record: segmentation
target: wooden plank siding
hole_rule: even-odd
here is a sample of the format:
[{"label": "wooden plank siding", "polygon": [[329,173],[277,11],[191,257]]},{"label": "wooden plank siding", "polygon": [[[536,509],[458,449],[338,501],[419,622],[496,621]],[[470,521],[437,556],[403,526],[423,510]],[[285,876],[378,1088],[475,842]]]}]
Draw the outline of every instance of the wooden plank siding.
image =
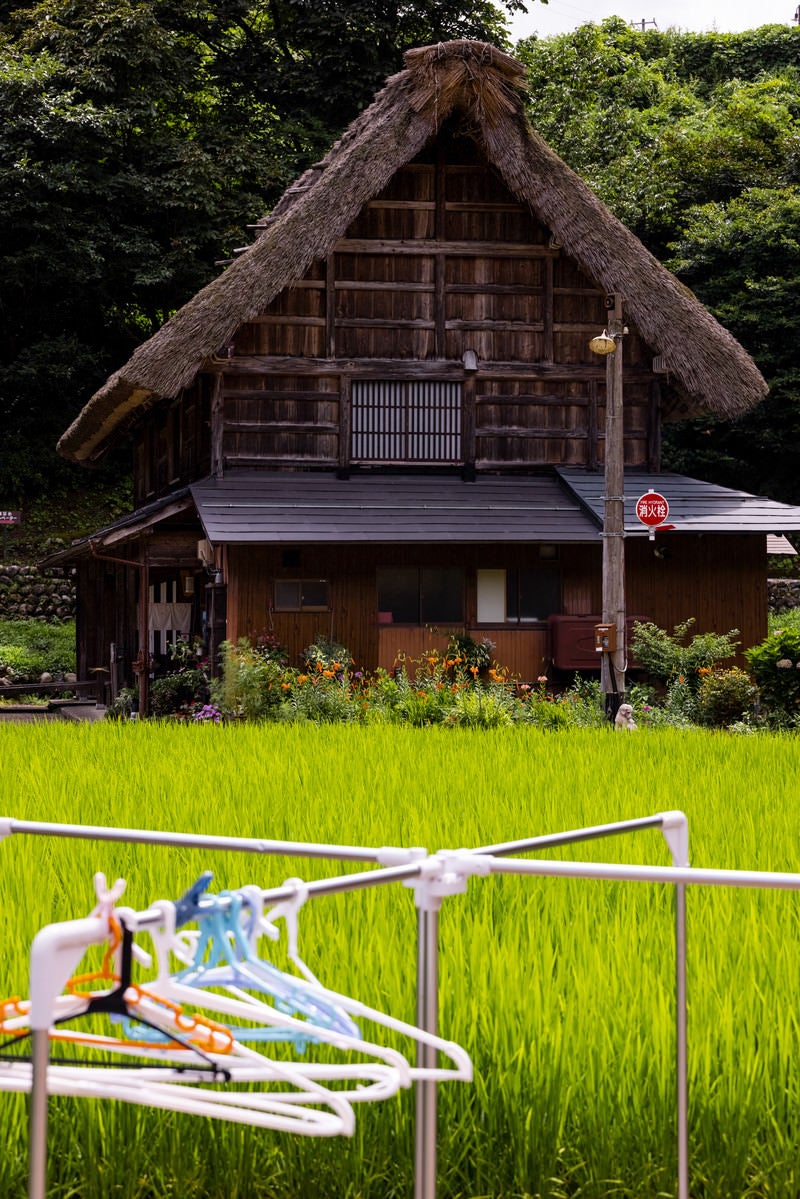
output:
[{"label": "wooden plank siding", "polygon": [[95,668],[102,667],[109,671],[103,678],[110,681],[109,645],[116,645],[120,658],[121,681],[131,683],[129,665],[135,649],[131,640],[136,624],[137,570],[115,562],[85,559],[77,563],[77,593],[78,601],[76,615],[77,673],[80,680],[96,679]]},{"label": "wooden plank siding", "polygon": [[[269,547],[228,547],[228,636],[234,639],[269,632],[287,647],[294,663],[299,663],[302,650],[318,636],[331,637],[347,646],[360,669],[391,668],[400,652],[415,659],[428,647],[441,647],[450,632],[463,633],[495,642],[494,658],[522,679],[535,679],[547,665],[551,651],[547,624],[478,624],[476,606],[476,571],[480,569],[513,569],[537,564],[539,546],[305,546],[289,552]],[[663,534],[658,547],[666,547],[666,558],[655,558],[650,541],[630,538],[626,543],[628,614],[649,619],[669,630],[689,617],[696,617],[695,632],[727,632],[738,621],[743,647],[758,643],[766,635],[767,617],[764,537],[681,536],[670,539]],[[463,567],[465,579],[464,622],[440,627],[379,623],[376,577],[379,567]],[[560,545],[556,562],[561,576],[561,613],[575,616],[599,615],[601,606],[600,545]],[[275,612],[271,605],[275,578],[326,578],[330,584],[330,609],[323,612]]]},{"label": "wooden plank siding", "polygon": [[[159,403],[147,417],[136,450],[137,504],[165,493],[203,459],[197,447],[208,440],[209,400],[218,386],[222,404],[219,429],[213,420],[216,469],[349,469],[352,456],[351,392],[354,379],[448,379],[463,385],[465,404],[459,462],[483,470],[557,465],[602,466],[605,376],[603,365],[588,349],[588,341],[607,321],[603,294],[554,241],[551,234],[484,163],[471,141],[448,135],[398,172],[381,194],[366,205],[328,256],[237,331],[200,383],[171,404]],[[653,402],[652,357],[632,326],[624,345],[626,369],[626,464],[653,468],[659,445],[659,406]],[[467,349],[477,354],[478,371],[466,373],[462,360]]]},{"label": "wooden plank siding", "polygon": [[215,377],[204,375],[175,399],[155,407],[138,429],[133,446],[134,486],[134,502],[137,507],[172,491],[209,471],[211,463],[211,406]]}]

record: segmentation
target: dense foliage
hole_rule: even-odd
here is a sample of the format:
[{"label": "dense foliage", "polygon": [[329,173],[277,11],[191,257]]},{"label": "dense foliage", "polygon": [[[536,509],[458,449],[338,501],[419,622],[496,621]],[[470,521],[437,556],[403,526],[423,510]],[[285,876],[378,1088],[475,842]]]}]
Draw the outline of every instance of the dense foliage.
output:
[{"label": "dense foliage", "polygon": [[[245,224],[262,216],[296,174],[324,151],[388,75],[399,68],[407,47],[462,36],[504,40],[502,11],[487,1],[309,3],[305,0],[272,0],[262,5],[233,0],[204,7],[185,0],[43,0],[25,7],[2,4],[0,34],[0,300],[4,329],[0,359],[0,503],[13,508],[50,486],[59,470],[54,444],[94,390],[174,310],[216,274],[215,261],[247,239]],[[74,480],[74,469],[61,464],[60,471]]]},{"label": "dense foliage", "polygon": [[43,673],[60,674],[75,671],[75,630],[74,621],[60,624],[31,620],[0,620],[0,681],[12,684],[23,682],[37,682]]},{"label": "dense foliage", "polygon": [[530,117],[538,130],[649,248],[683,279],[754,357],[771,387],[770,397],[750,415],[732,423],[705,418],[667,429],[665,464],[723,485],[743,488],[789,502],[800,503],[800,480],[792,459],[800,428],[800,355],[794,330],[800,263],[800,28],[769,26],[739,34],[638,31],[616,18],[547,41],[529,39],[517,51],[528,65],[531,83]]},{"label": "dense foliage", "polygon": [[[302,666],[291,666],[286,648],[268,638],[224,643],[220,677],[210,678],[207,664],[185,640],[175,643],[171,670],[151,683],[150,715],[191,723],[254,722],[333,724],[376,724],[492,728],[530,725],[551,731],[608,725],[598,678],[576,673],[570,685],[542,674],[533,684],[521,681],[493,658],[491,641],[452,636],[443,652],[432,647],[413,660],[400,655],[390,670],[356,671],[347,648],[325,638],[305,648]],[[700,725],[750,733],[798,726],[797,679],[780,673],[800,655],[800,633],[781,630],[772,633],[762,645],[746,651],[753,677],[738,666],[721,665],[735,654],[737,631],[689,635],[694,622],[689,619],[670,633],[651,623],[635,623],[631,647],[632,673],[626,699],[631,703],[636,727]],[[112,719],[125,719],[138,709],[138,695],[126,689],[106,713]],[[793,649],[793,661],[777,661]]]},{"label": "dense foliage", "polygon": [[[305,0],[231,0],[206,8],[184,0],[42,0],[24,7],[0,6],[0,298],[5,332],[0,357],[0,501],[8,507],[24,505],[75,471],[55,458],[54,443],[94,390],[173,311],[216,273],[216,261],[247,240],[246,225],[270,207],[295,175],[322,153],[400,62],[405,47],[464,35],[504,44],[503,11],[488,0],[398,3],[394,0],[310,4]],[[769,26],[739,34],[639,31],[613,18],[549,40],[528,39],[515,50],[530,71],[530,115],[535,126],[649,247],[686,281],[753,354],[771,385],[771,397],[752,414],[731,424],[705,419],[670,429],[665,440],[666,463],[678,470],[800,502],[800,476],[793,466],[793,448],[800,433],[798,351],[793,329],[800,269],[800,28]],[[110,466],[108,484],[128,468],[125,462]]]}]

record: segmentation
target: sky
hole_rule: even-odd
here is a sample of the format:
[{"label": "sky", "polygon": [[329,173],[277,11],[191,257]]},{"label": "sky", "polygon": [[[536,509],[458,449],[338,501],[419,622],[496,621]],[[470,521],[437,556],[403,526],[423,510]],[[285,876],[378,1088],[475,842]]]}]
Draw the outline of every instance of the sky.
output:
[{"label": "sky", "polygon": [[537,0],[525,0],[528,11],[528,16],[517,15],[509,20],[512,42],[535,33],[543,37],[570,31],[587,22],[599,23],[607,17],[616,15],[640,28],[643,20],[647,29],[657,28],[662,31],[671,28],[697,32],[739,32],[765,24],[783,24],[793,27],[800,0],[717,0],[602,0],[550,0],[546,5]]}]

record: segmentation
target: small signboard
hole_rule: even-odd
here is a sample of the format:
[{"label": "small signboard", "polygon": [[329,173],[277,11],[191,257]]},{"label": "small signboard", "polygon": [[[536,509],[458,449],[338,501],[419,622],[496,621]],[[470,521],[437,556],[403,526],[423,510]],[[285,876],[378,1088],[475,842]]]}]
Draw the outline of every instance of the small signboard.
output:
[{"label": "small signboard", "polygon": [[657,528],[672,528],[665,525],[669,514],[669,503],[665,497],[651,489],[639,497],[636,503],[635,510],[637,518],[650,529],[650,538],[654,537]]},{"label": "small signboard", "polygon": [[20,524],[22,515],[20,511],[16,511],[0,509],[0,525],[7,526]]},{"label": "small signboard", "polygon": [[652,489],[638,498],[636,505],[636,517],[647,526],[655,527],[664,523],[669,515],[669,504],[666,498]]}]

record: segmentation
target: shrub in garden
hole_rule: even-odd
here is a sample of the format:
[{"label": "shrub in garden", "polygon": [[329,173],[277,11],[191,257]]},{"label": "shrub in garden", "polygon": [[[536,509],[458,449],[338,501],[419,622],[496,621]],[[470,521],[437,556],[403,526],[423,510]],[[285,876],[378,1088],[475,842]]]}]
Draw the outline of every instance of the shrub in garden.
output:
[{"label": "shrub in garden", "polygon": [[726,727],[741,721],[752,714],[757,694],[757,689],[747,672],[737,667],[724,670],[701,668],[702,677],[697,697],[697,711],[699,723],[709,726]]},{"label": "shrub in garden", "polygon": [[286,672],[281,683],[283,701],[279,714],[281,720],[327,723],[349,722],[358,719],[361,713],[348,672],[329,668],[295,675]]},{"label": "shrub in garden", "polygon": [[352,658],[346,647],[333,639],[324,637],[319,637],[302,651],[303,660],[308,671],[332,669],[337,671],[349,668],[352,664]]},{"label": "shrub in garden", "polygon": [[453,694],[445,720],[446,723],[463,727],[493,728],[509,726],[512,722],[515,702],[513,696],[498,689],[488,689],[477,683],[477,686],[460,690]]},{"label": "shrub in garden", "polygon": [[130,718],[133,711],[138,709],[139,698],[138,691],[132,688],[121,688],[112,702],[106,709],[105,718],[109,720],[126,720]]},{"label": "shrub in garden", "polygon": [[467,635],[453,635],[449,641],[445,655],[446,659],[452,660],[453,665],[460,669],[456,672],[465,676],[470,675],[474,677],[490,668],[492,664],[492,653],[495,647],[493,643],[486,637],[479,642]]},{"label": "shrub in garden", "polygon": [[[653,678],[669,686],[674,682],[687,687],[690,693],[696,694],[702,677],[699,670],[713,668],[721,661],[734,655],[738,642],[739,629],[733,629],[724,634],[710,633],[696,634],[687,640],[696,618],[691,618],[675,626],[672,634],[651,622],[634,622],[631,652],[643,669]],[[682,696],[677,693],[674,706],[679,707]]]},{"label": "shrub in garden", "polygon": [[744,653],[751,672],[758,686],[760,698],[767,708],[772,719],[779,723],[800,716],[800,630],[790,629],[781,629],[769,635],[760,645],[749,649]]},{"label": "shrub in garden", "polygon": [[153,680],[150,685],[150,711],[153,716],[162,717],[191,711],[196,705],[201,705],[204,699],[208,697],[208,688],[205,674],[200,669],[182,669]]},{"label": "shrub in garden", "polygon": [[602,727],[607,725],[602,694],[598,680],[584,678],[576,673],[571,687],[557,696],[548,691],[546,677],[540,677],[536,691],[525,687],[521,688],[521,699],[515,715],[516,720],[548,730],[555,730],[571,727]]},{"label": "shrub in garden", "polygon": [[150,708],[152,716],[161,717],[177,715],[189,716],[210,699],[209,682],[207,672],[207,661],[200,656],[202,648],[200,642],[192,643],[185,638],[179,638],[168,648],[170,658],[175,668],[163,676],[154,679],[150,686]]},{"label": "shrub in garden", "polygon": [[275,715],[283,699],[284,668],[268,654],[259,653],[247,638],[240,638],[235,645],[227,641],[222,644],[223,666],[221,678],[214,681],[211,687],[211,698],[225,717],[256,720]]},{"label": "shrub in garden", "polygon": [[418,660],[410,662],[402,661],[395,670],[391,679],[384,679],[382,688],[385,714],[389,720],[418,727],[443,723],[452,709],[454,695],[469,685],[466,680],[455,681],[454,671],[458,668],[451,660],[434,650],[424,654]]}]

